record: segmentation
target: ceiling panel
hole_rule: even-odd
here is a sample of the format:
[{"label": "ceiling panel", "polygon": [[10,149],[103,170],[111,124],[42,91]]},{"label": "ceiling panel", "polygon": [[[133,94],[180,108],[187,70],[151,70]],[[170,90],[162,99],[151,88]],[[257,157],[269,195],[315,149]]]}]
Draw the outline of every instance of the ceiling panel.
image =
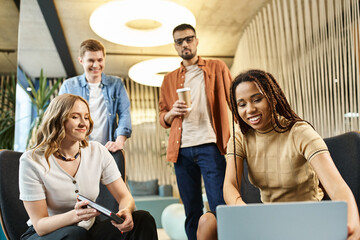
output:
[{"label": "ceiling panel", "polygon": [[[241,32],[249,21],[268,0],[172,0],[178,4],[187,7],[195,16],[197,20],[196,30],[199,39],[198,54],[202,56],[218,57],[225,61],[227,65],[231,67]],[[123,76],[127,76],[128,69],[135,63],[155,57],[164,56],[178,56],[172,44],[156,47],[130,47],[109,42],[96,35],[89,26],[89,18],[93,10],[109,0],[54,0],[54,2],[76,72],[80,75],[83,71],[77,59],[79,46],[82,41],[89,38],[94,38],[103,42],[109,54],[106,63],[105,73]],[[59,56],[39,7],[37,0],[23,0],[21,4],[20,27],[19,63],[26,73],[33,77],[37,76],[43,67],[48,76],[57,77],[66,76],[64,68],[61,63]]]}]

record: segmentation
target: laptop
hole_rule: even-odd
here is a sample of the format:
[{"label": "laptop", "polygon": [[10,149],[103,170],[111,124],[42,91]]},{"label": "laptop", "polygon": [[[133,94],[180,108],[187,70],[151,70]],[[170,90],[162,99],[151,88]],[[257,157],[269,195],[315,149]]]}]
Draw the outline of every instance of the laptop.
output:
[{"label": "laptop", "polygon": [[235,240],[239,239],[250,240],[345,240],[347,237],[347,206],[346,202],[338,201],[322,201],[320,202],[302,202],[282,203],[260,204],[250,204],[246,206],[231,206],[221,205],[217,207],[218,240]]}]

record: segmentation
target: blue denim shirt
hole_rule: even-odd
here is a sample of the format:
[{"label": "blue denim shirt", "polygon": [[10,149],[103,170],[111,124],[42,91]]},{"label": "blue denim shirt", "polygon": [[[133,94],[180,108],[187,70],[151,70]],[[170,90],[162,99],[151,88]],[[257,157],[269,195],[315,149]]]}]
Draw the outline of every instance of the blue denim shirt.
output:
[{"label": "blue denim shirt", "polygon": [[[104,99],[107,110],[107,118],[109,125],[109,131],[110,141],[115,141],[118,135],[126,136],[128,139],[131,135],[132,131],[130,111],[130,102],[124,85],[120,77],[112,76],[108,76],[102,73],[102,78],[100,86],[101,86]],[[62,85],[59,92],[59,95],[66,93],[69,93],[83,97],[87,101],[89,101],[89,88],[86,80],[85,73],[83,75],[77,76],[66,80]],[[116,114],[119,118],[120,121],[116,122]]]}]

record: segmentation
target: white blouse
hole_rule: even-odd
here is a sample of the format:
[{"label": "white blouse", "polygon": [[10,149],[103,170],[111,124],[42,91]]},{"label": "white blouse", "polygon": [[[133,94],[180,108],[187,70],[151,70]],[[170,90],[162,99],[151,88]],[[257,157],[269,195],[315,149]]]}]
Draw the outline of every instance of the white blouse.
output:
[{"label": "white blouse", "polygon": [[[64,213],[73,209],[76,203],[76,198],[79,193],[95,201],[99,193],[99,185],[100,181],[105,185],[110,184],[122,176],[119,171],[115,161],[107,149],[99,143],[90,141],[89,146],[85,148],[81,148],[81,157],[78,169],[74,177],[70,176],[57,162],[53,155],[49,156],[50,168],[42,152],[30,150],[24,153],[20,158],[19,177],[20,199],[24,201],[34,201],[46,199],[49,216]],[[78,225],[88,229],[93,225],[94,218],[88,221],[79,223]],[[29,219],[28,226],[32,225]]]}]

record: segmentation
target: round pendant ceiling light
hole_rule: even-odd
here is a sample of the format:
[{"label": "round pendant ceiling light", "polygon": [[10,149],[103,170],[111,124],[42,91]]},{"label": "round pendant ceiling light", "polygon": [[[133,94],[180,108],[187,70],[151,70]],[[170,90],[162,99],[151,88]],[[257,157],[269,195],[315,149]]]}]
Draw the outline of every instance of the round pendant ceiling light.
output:
[{"label": "round pendant ceiling light", "polygon": [[175,3],[163,0],[125,0],[121,1],[112,1],[104,4],[94,10],[90,17],[90,26],[97,35],[111,42],[123,45],[139,47],[147,47],[165,45],[173,42],[172,33],[173,29],[178,25],[185,23],[190,24],[195,27],[196,20],[193,14],[186,8]]},{"label": "round pendant ceiling light", "polygon": [[159,87],[161,86],[163,79],[165,74],[174,70],[180,67],[180,64],[182,60],[180,57],[176,58],[177,57],[171,57],[167,58],[157,58],[140,62],[132,66],[129,70],[128,74],[131,79],[136,82],[145,85]]}]

